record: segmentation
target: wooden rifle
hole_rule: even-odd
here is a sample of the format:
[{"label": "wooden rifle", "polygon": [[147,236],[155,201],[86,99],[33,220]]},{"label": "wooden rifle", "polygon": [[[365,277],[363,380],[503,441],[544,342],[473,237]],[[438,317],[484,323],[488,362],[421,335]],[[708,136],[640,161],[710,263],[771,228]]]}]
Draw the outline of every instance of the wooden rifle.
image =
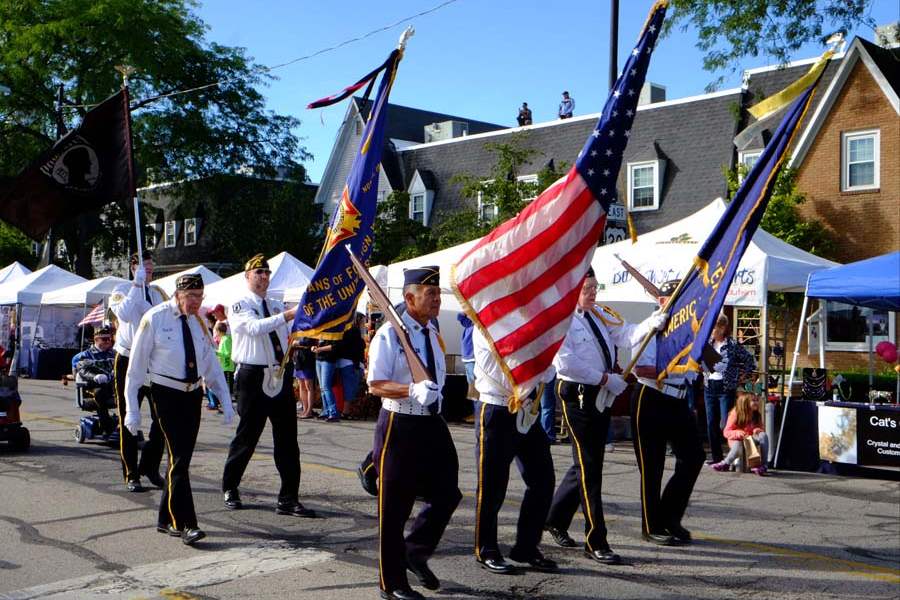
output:
[{"label": "wooden rifle", "polygon": [[[619,260],[622,265],[637,282],[643,287],[645,291],[657,300],[661,295],[661,291],[638,270],[623,259],[619,255],[614,253],[615,258]],[[702,360],[709,371],[713,371],[713,366],[721,360],[722,356],[706,341],[703,349]]]},{"label": "wooden rifle", "polygon": [[408,362],[412,378],[415,383],[432,379],[424,363],[415,350],[410,339],[409,331],[387,296],[367,269],[353,252],[349,244],[345,246],[350,256],[350,260],[361,278],[367,286],[371,300],[376,304],[394,329],[398,337]]}]

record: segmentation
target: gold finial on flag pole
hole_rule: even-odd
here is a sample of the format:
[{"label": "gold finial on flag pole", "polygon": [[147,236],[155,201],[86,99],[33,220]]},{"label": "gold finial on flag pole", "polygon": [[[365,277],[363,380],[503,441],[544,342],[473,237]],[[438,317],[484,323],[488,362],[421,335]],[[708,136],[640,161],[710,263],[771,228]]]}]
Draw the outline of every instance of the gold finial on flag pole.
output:
[{"label": "gold finial on flag pole", "polygon": [[122,82],[123,88],[128,86],[128,79],[130,75],[137,71],[135,67],[128,65],[122,64],[124,65],[116,65],[114,68],[121,74],[122,78]]}]

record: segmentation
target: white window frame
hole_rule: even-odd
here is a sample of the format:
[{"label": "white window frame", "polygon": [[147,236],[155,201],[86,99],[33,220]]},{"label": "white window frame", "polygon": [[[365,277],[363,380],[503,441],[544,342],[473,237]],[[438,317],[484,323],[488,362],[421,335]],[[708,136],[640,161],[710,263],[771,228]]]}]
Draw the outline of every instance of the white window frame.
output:
[{"label": "white window frame", "polygon": [[[192,246],[197,244],[198,224],[198,218],[190,218],[184,220],[184,246]],[[192,227],[193,231],[193,239],[189,241],[189,231]]]},{"label": "white window frame", "polygon": [[[538,174],[530,174],[528,175],[523,175],[517,176],[517,181],[524,183],[530,183],[537,184],[539,179]],[[522,199],[526,202],[531,202],[538,196],[536,195],[531,197]],[[537,194],[538,194],[543,190],[538,190]]]},{"label": "white window frame", "polygon": [[[424,225],[426,218],[426,196],[425,192],[419,192],[410,195],[410,218]],[[421,211],[416,211],[416,202],[418,198],[421,202]],[[416,215],[421,215],[420,217]]]},{"label": "white window frame", "polygon": [[[755,150],[741,151],[740,150],[738,158],[738,164],[747,167],[747,174],[753,168],[760,158],[763,151],[762,149]],[[742,182],[746,174],[740,173],[740,169],[738,172],[738,181]],[[747,160],[752,158],[755,159],[752,166],[747,164]]]},{"label": "white window frame", "polygon": [[[499,210],[496,203],[484,202],[484,193],[481,191],[477,191],[477,209],[478,219],[483,222],[493,221],[497,216]],[[488,216],[485,211],[489,211],[492,213]]]},{"label": "white window frame", "polygon": [[[659,204],[661,184],[661,173],[662,171],[659,159],[652,161],[647,161],[628,163],[627,172],[628,210],[632,212],[654,211],[659,209]],[[650,206],[644,206],[638,207],[634,206],[634,191],[633,187],[634,179],[634,170],[651,167],[653,170],[652,181],[653,179],[653,204]]]},{"label": "white window frame", "polygon": [[164,225],[157,223],[149,224],[150,230],[149,235],[147,235],[145,241],[145,245],[146,249],[151,250],[155,249],[161,236],[160,235],[161,230]]},{"label": "white window frame", "polygon": [[[880,129],[870,129],[850,132],[843,132],[841,136],[841,191],[846,192],[880,189]],[[873,138],[873,159],[874,165],[873,184],[850,186],[850,173],[849,146],[851,141],[870,137]]]},{"label": "white window frame", "polygon": [[[828,317],[827,313],[828,303],[824,300],[820,300],[821,316],[821,322],[820,330],[823,337],[825,351],[861,352],[869,352],[869,341],[868,328],[866,332],[865,340],[861,342],[833,342],[829,341],[828,330]],[[888,334],[887,339],[893,343],[896,343],[896,313],[888,311]],[[879,336],[873,346],[877,344],[881,337]]]},{"label": "white window frame", "polygon": [[[164,248],[172,248],[177,246],[177,221],[165,221],[163,241],[164,241]],[[171,237],[171,244],[170,241],[170,235]]]}]

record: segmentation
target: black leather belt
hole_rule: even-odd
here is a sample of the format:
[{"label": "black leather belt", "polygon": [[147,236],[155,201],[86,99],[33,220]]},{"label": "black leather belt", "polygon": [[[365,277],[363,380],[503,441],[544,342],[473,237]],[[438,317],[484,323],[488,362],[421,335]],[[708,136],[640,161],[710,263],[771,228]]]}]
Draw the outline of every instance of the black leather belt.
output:
[{"label": "black leather belt", "polygon": [[266,365],[261,365],[245,363],[236,363],[236,369],[245,369],[262,370],[266,368]]},{"label": "black leather belt", "polygon": [[561,392],[564,388],[567,391],[573,391],[583,399],[594,400],[600,391],[600,385],[591,385],[568,381],[561,380]]}]

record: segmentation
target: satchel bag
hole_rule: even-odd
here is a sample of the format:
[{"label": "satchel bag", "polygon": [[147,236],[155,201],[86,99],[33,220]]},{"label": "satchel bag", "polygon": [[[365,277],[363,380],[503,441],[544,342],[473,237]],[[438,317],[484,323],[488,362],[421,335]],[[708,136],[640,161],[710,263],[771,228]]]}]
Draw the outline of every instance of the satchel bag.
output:
[{"label": "satchel bag", "polygon": [[760,467],[762,460],[757,443],[752,436],[745,436],[742,441],[743,443],[747,467],[752,468]]}]

